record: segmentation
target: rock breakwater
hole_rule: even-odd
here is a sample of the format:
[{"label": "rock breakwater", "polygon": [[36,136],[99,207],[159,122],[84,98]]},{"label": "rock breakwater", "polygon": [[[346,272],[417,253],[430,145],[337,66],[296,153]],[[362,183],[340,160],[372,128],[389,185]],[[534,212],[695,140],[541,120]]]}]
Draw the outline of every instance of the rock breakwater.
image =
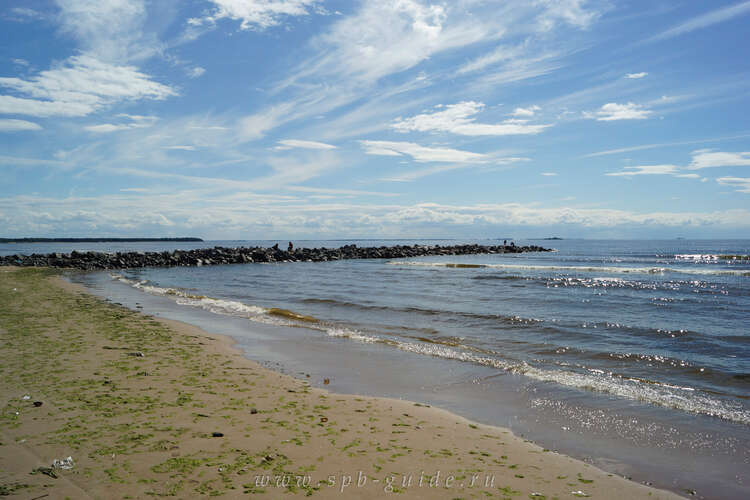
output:
[{"label": "rock breakwater", "polygon": [[372,247],[358,247],[354,245],[346,245],[339,248],[299,248],[288,251],[281,249],[276,246],[268,248],[260,247],[218,247],[188,250],[181,250],[158,252],[119,252],[115,253],[93,252],[82,252],[18,255],[13,255],[0,257],[0,265],[7,266],[69,268],[85,270],[134,268],[141,267],[165,267],[252,263],[293,262],[319,262],[349,259],[387,259],[445,255],[491,254],[531,252],[542,252],[551,250],[538,246],[520,246],[508,245],[486,246],[474,244],[445,246],[435,245],[407,245]]}]

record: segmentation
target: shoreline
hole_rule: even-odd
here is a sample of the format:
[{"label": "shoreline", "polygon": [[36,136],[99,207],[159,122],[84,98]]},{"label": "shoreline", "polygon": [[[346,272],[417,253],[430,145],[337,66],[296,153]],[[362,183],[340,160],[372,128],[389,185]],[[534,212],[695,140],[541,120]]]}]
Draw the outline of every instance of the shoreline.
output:
[{"label": "shoreline", "polygon": [[[41,290],[49,280],[45,271],[1,268],[0,295],[15,298],[9,282],[25,287],[26,298],[45,298],[33,321],[44,320],[43,311],[79,301],[78,321],[90,314],[113,315],[118,331],[128,331],[128,345],[116,345],[119,335],[103,339],[92,330],[77,342],[78,356],[92,363],[103,363],[98,376],[108,375],[89,388],[117,389],[129,395],[149,393],[145,414],[139,416],[126,412],[139,429],[105,430],[96,409],[86,420],[97,437],[79,442],[75,469],[59,473],[71,485],[95,496],[114,491],[140,499],[163,483],[181,498],[218,492],[245,497],[253,492],[272,497],[279,492],[273,485],[258,488],[252,481],[256,473],[263,477],[283,462],[282,471],[311,477],[313,486],[296,489],[301,495],[308,491],[319,498],[342,497],[340,489],[348,476],[352,482],[344,487],[343,495],[356,494],[363,499],[387,496],[387,478],[409,498],[476,497],[489,493],[526,498],[572,498],[585,495],[594,498],[679,498],[676,494],[634,483],[563,455],[546,451],[500,427],[477,424],[447,411],[403,400],[337,394],[311,387],[308,381],[275,372],[247,359],[230,337],[208,333],[187,323],[152,317],[99,300],[81,286],[53,277],[54,287],[48,293]],[[2,387],[4,400],[20,407],[16,429],[3,429],[0,465],[18,479],[28,480],[28,460],[8,463],[19,448],[33,454],[41,466],[56,456],[68,456],[65,447],[44,443],[42,436],[61,422],[62,416],[54,412],[45,418],[12,395],[14,387]],[[131,330],[144,327],[161,342],[176,343],[186,356],[182,363],[149,336]],[[85,415],[92,411],[67,401],[73,414]],[[169,421],[172,428],[187,429],[175,437],[163,429]],[[189,374],[188,361],[201,367],[203,375]],[[10,381],[23,374],[9,368],[2,373]],[[440,487],[429,486],[429,474],[435,483],[435,471],[441,471]],[[494,480],[489,488],[477,487],[476,483],[491,476]],[[3,362],[11,354],[5,342],[2,349]],[[161,432],[153,421],[154,412],[162,423]],[[163,441],[167,450],[153,449],[153,445]],[[120,446],[123,437],[132,435],[135,439]],[[401,487],[411,474],[412,486]],[[117,451],[100,455],[95,452],[102,449]],[[327,484],[332,474],[336,479],[334,487]],[[477,474],[474,487],[465,486]],[[0,484],[10,484],[7,477],[0,477]],[[181,379],[187,372],[195,381]],[[129,460],[137,454],[138,466]]]}]

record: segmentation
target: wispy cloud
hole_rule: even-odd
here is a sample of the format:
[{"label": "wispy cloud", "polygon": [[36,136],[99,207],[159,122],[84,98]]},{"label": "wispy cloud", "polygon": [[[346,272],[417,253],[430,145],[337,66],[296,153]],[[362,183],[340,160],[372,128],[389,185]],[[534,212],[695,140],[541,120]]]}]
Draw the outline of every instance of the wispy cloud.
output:
[{"label": "wispy cloud", "polygon": [[600,16],[600,12],[587,7],[588,0],[541,0],[537,2],[545,6],[547,10],[539,17],[539,24],[543,31],[548,31],[561,21],[579,28],[586,28],[596,19]]},{"label": "wispy cloud", "polygon": [[640,72],[638,73],[629,73],[625,75],[625,78],[630,79],[641,79],[647,76],[649,74],[646,72]]},{"label": "wispy cloud", "polygon": [[88,56],[113,64],[124,64],[146,59],[160,53],[164,47],[154,33],[144,31],[143,27],[147,19],[146,0],[110,1],[76,0],[55,0],[60,8],[58,19],[61,31],[71,36],[78,42],[80,50]]},{"label": "wispy cloud", "polygon": [[[482,62],[474,68],[484,65],[493,66],[492,72],[467,71],[466,77],[473,88],[490,89],[507,82],[547,73],[560,65],[550,62],[561,54],[538,49],[539,20],[548,14],[557,21],[553,25],[581,27],[576,16],[567,16],[551,2],[510,3],[501,5],[485,5],[481,2],[471,3],[472,8],[454,3],[430,4],[416,0],[364,0],[356,4],[353,14],[342,17],[330,24],[324,32],[313,38],[307,48],[310,55],[270,89],[270,96],[285,96],[283,101],[272,102],[246,118],[241,126],[246,140],[257,140],[278,127],[295,121],[340,111],[355,102],[362,110],[370,104],[361,97],[375,91],[377,95],[407,87],[406,91],[434,86],[437,81],[454,76],[440,72],[432,79],[429,74],[411,78],[419,65],[439,58],[451,57],[450,52],[469,49],[472,45],[490,43],[512,33],[514,43],[528,51],[521,56],[497,56],[494,61]],[[366,121],[351,124],[356,113],[346,118],[350,126],[341,131],[346,135],[352,130],[359,130],[361,135],[381,126],[381,122]],[[405,99],[401,105],[401,112],[415,105]],[[524,130],[517,124],[505,128],[510,132]],[[340,138],[330,133],[316,135],[327,138]],[[525,133],[539,128],[525,128]],[[553,34],[549,32],[544,35],[548,39]]]},{"label": "wispy cloud", "polygon": [[[394,129],[400,132],[418,131],[425,132],[449,132],[454,134],[470,136],[492,136],[536,134],[551,126],[547,124],[541,125],[531,125],[522,120],[509,120],[501,123],[493,124],[476,123],[474,116],[483,110],[485,105],[481,102],[466,101],[446,106],[438,106],[439,111],[396,120],[392,125]],[[534,110],[523,110],[523,116],[533,116]],[[517,113],[521,108],[516,109]]]},{"label": "wispy cloud", "polygon": [[281,150],[286,149],[297,148],[319,150],[325,150],[336,149],[336,146],[320,142],[303,140],[287,139],[278,141],[279,147],[278,145],[275,149]]},{"label": "wispy cloud", "polygon": [[709,138],[696,140],[671,142],[650,144],[640,145],[614,149],[595,152],[583,156],[584,158],[610,155],[629,152],[675,146],[697,144],[701,144],[711,142],[719,142],[746,138],[750,137],[750,134],[740,134],[742,135],[725,136],[727,137]]},{"label": "wispy cloud", "polygon": [[744,193],[750,193],[750,178],[726,177],[721,177],[716,180],[721,185],[726,186],[734,188],[739,192]]},{"label": "wispy cloud", "polygon": [[9,9],[3,13],[3,17],[9,20],[16,22],[29,22],[41,19],[45,17],[42,13],[36,10],[30,8],[24,7],[14,7]]},{"label": "wispy cloud", "polygon": [[30,131],[41,130],[42,128],[39,124],[23,120],[13,119],[0,119],[0,132]]},{"label": "wispy cloud", "polygon": [[13,156],[0,155],[0,164],[10,166],[49,166],[56,167],[63,166],[65,162],[58,160],[53,160],[38,158],[17,157]]},{"label": "wispy cloud", "polygon": [[454,149],[448,148],[440,148],[426,147],[415,143],[407,142],[377,141],[364,140],[360,142],[366,154],[384,156],[393,156],[400,157],[405,155],[411,157],[418,162],[444,162],[467,163],[486,163],[492,159],[487,155]]},{"label": "wispy cloud", "polygon": [[646,42],[658,41],[678,36],[700,29],[706,28],[711,26],[734,18],[746,14],[750,11],[750,1],[746,1],[737,4],[717,9],[690,19],[650,38]]},{"label": "wispy cloud", "polygon": [[644,119],[648,118],[652,111],[647,109],[640,105],[630,102],[624,104],[612,103],[605,104],[598,110],[594,112],[586,112],[583,116],[601,121],[631,120],[638,119]]},{"label": "wispy cloud", "polygon": [[[381,178],[380,180],[388,182],[411,182],[429,176],[457,170],[464,170],[469,168],[487,170],[488,168],[484,163],[456,163],[440,164],[433,166],[423,168]],[[500,158],[493,158],[492,165],[509,165],[520,162],[529,161],[529,158],[519,157],[504,157]]]},{"label": "wispy cloud", "polygon": [[158,121],[158,117],[152,116],[133,115],[121,113],[115,116],[124,120],[120,123],[115,124],[109,123],[85,126],[84,129],[90,132],[99,133],[109,133],[124,130],[140,128],[147,128],[152,126]]},{"label": "wispy cloud", "polygon": [[525,45],[510,46],[504,45],[500,45],[492,51],[482,55],[466,63],[457,70],[458,75],[469,73],[477,72],[498,64],[514,60],[524,55],[527,49]]},{"label": "wispy cloud", "polygon": [[700,178],[699,174],[694,174],[690,173],[686,174],[680,173],[680,167],[668,164],[666,165],[650,165],[626,167],[623,171],[604,174],[608,176],[614,176],[629,177],[643,175],[669,175],[682,178]]},{"label": "wispy cloud", "polygon": [[693,170],[708,168],[744,166],[750,166],[750,152],[727,152],[707,150],[697,150],[692,153],[693,157],[688,169]]}]

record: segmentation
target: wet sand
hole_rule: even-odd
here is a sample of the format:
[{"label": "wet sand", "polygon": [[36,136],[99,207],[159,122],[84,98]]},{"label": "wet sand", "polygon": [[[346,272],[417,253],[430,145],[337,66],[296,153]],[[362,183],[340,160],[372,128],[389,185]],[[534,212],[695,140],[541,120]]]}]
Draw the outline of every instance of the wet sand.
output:
[{"label": "wet sand", "polygon": [[[443,410],[408,401],[337,394],[311,387],[312,379],[292,377],[271,371],[245,358],[230,338],[216,335],[184,323],[155,318],[100,300],[48,270],[1,268],[0,279],[0,492],[27,498],[151,498],[155,496],[248,498],[255,496],[275,498],[293,494],[325,498],[381,498],[397,494],[401,498],[637,498],[678,498],[675,494],[643,486],[527,442],[505,429],[473,423]],[[54,459],[73,458],[73,468],[50,468]]]}]

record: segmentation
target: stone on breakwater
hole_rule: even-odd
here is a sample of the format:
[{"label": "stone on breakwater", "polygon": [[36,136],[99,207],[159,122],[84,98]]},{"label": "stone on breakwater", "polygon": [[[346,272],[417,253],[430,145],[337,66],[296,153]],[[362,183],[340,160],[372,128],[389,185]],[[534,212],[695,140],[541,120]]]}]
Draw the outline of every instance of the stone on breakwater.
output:
[{"label": "stone on breakwater", "polygon": [[489,246],[473,245],[430,246],[426,245],[400,245],[388,247],[359,247],[350,244],[339,248],[297,248],[290,251],[285,251],[278,248],[248,247],[227,248],[223,247],[157,252],[122,252],[110,253],[73,251],[69,254],[61,253],[22,255],[13,255],[0,257],[0,265],[7,266],[72,268],[86,270],[119,269],[141,267],[164,267],[276,262],[319,262],[344,259],[409,258],[423,256],[512,253],[531,252],[545,252],[551,250],[538,246],[511,246],[505,245]]}]

